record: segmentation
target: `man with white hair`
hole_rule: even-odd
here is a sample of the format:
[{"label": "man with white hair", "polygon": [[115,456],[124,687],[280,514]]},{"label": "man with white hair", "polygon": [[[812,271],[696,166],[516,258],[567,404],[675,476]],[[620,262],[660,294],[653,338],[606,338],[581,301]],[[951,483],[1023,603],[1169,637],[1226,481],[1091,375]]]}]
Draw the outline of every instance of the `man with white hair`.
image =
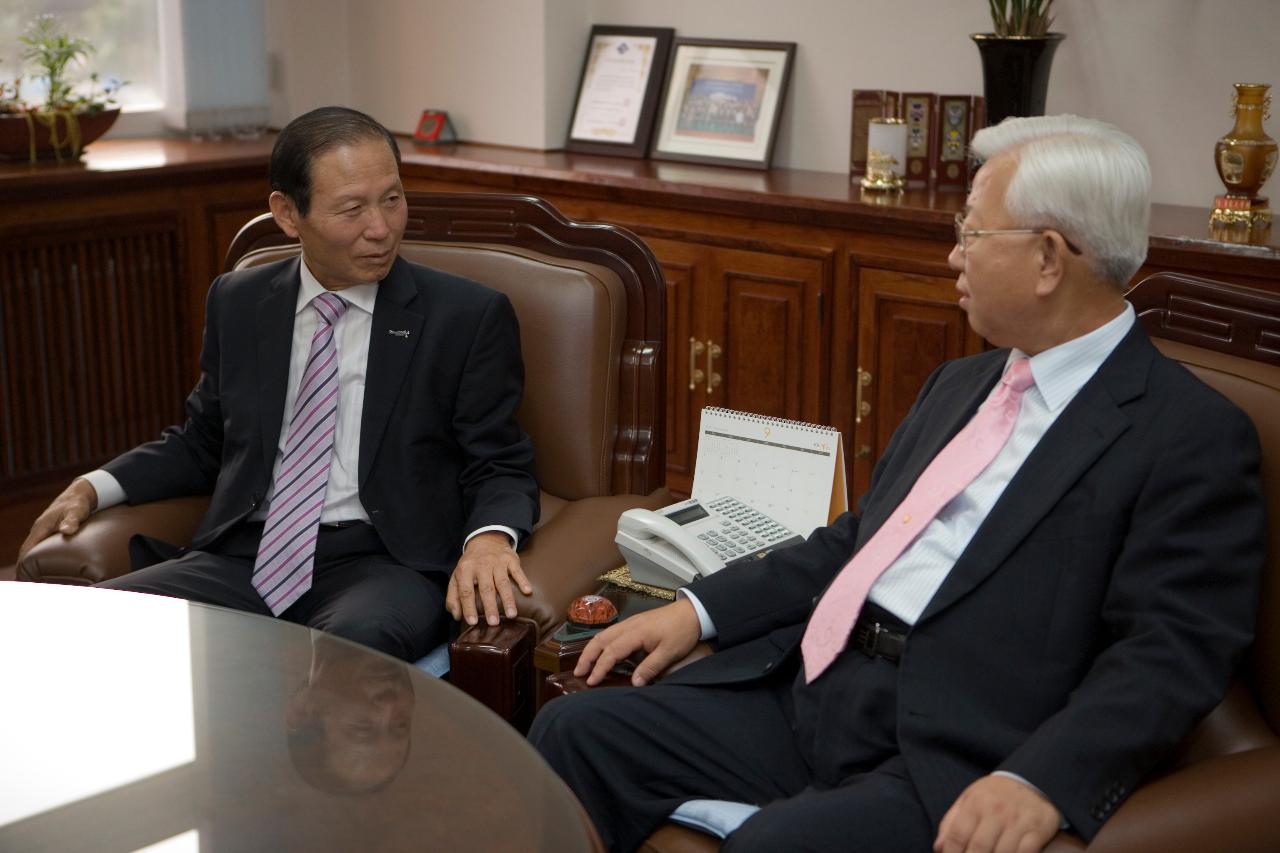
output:
[{"label": "man with white hair", "polygon": [[668,606],[626,620],[594,638],[575,671],[594,684],[621,659],[646,651],[632,681],[640,687],[707,638],[719,649],[650,687],[589,691],[550,703],[529,737],[578,794],[611,849],[632,850],[678,806],[693,799],[733,800],[760,807],[727,837],[724,850],[1038,851],[1064,826],[1088,840],[1221,696],[1252,631],[1265,531],[1255,431],[1246,416],[1152,346],[1122,293],[1147,253],[1150,171],[1140,145],[1110,125],[1070,116],[1010,119],[975,136],[972,151],[983,162],[957,226],[950,262],[970,325],[999,349],[943,365],[932,375],[880,461],[858,514],[845,514],[801,545],[696,581]]}]

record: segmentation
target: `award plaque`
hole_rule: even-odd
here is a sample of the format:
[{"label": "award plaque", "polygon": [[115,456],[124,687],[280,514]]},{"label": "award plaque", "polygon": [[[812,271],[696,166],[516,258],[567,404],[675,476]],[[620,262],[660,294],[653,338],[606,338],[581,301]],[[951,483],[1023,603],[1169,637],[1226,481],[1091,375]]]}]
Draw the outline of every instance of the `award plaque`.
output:
[{"label": "award plaque", "polygon": [[667,28],[595,26],[591,32],[565,148],[569,151],[645,157],[652,130],[661,80],[675,31]]}]

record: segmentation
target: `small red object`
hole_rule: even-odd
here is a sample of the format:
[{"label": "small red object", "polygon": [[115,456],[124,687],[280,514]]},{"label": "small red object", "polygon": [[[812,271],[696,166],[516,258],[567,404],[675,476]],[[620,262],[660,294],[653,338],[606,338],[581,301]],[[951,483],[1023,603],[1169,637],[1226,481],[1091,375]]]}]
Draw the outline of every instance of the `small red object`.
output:
[{"label": "small red object", "polygon": [[567,615],[570,622],[578,626],[587,627],[596,627],[609,624],[617,620],[618,612],[616,606],[609,600],[601,595],[590,594],[574,599],[569,605]]}]

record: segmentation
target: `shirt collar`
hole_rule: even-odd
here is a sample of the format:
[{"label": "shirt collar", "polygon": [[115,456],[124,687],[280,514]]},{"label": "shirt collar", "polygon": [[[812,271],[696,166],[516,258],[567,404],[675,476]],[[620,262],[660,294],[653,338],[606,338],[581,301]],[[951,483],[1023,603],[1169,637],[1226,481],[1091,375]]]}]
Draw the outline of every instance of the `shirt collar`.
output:
[{"label": "shirt collar", "polygon": [[[1125,301],[1125,307],[1115,318],[1091,332],[1046,350],[1030,358],[1030,365],[1035,384],[1050,411],[1057,411],[1072,399],[1097,370],[1134,325],[1136,316],[1133,306]],[[1016,348],[1010,351],[1007,363],[1027,355]]]},{"label": "shirt collar", "polygon": [[[372,315],[376,301],[378,282],[353,286],[337,292],[349,305]],[[313,275],[303,259],[300,263],[301,285],[295,309],[295,316],[307,307],[314,298],[326,290]]]}]

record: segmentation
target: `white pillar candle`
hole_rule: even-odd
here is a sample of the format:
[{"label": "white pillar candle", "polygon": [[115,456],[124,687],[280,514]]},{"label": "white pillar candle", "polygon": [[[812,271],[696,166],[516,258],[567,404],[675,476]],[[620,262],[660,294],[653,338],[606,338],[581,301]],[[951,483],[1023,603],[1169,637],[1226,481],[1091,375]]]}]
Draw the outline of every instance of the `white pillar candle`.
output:
[{"label": "white pillar candle", "polygon": [[889,118],[872,118],[868,126],[868,155],[867,178],[863,185],[884,189],[901,187],[905,182],[907,151],[907,127],[903,119]]}]

